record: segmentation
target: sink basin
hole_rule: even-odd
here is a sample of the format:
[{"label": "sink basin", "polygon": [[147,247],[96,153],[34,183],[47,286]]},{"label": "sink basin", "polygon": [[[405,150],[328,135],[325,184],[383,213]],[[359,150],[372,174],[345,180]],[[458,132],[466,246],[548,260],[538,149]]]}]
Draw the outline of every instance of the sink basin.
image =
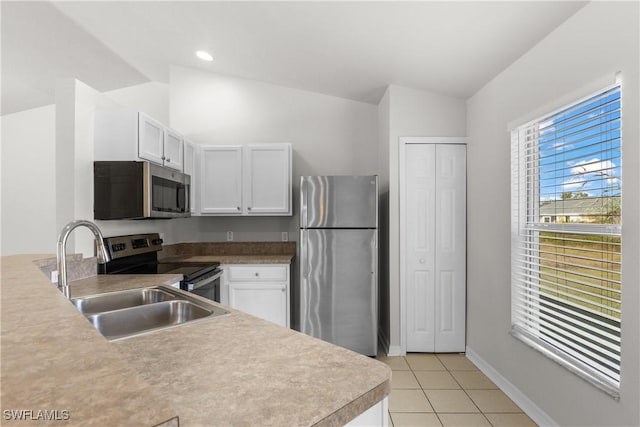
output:
[{"label": "sink basin", "polygon": [[216,306],[168,288],[156,287],[148,287],[87,296],[70,300],[75,306],[101,334],[110,340],[122,339],[153,331],[164,329],[211,316],[221,316],[229,313]]},{"label": "sink basin", "polygon": [[102,312],[143,305],[172,300],[176,300],[176,296],[160,288],[141,288],[107,293],[71,299],[72,302],[80,312],[86,315],[96,314]]},{"label": "sink basin", "polygon": [[120,338],[127,337],[144,332],[181,324],[213,315],[214,310],[204,308],[191,302],[183,300],[175,300],[167,301],[131,308],[105,312],[91,315],[86,317],[94,327],[108,339],[113,340]]}]

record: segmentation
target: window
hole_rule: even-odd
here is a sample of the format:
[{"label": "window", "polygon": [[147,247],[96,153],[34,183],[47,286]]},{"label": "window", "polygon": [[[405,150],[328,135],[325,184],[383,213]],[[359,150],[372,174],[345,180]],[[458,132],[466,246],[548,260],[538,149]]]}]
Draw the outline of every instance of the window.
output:
[{"label": "window", "polygon": [[512,130],[512,273],[512,334],[613,396],[618,397],[620,380],[621,318],[621,95],[618,84]]}]

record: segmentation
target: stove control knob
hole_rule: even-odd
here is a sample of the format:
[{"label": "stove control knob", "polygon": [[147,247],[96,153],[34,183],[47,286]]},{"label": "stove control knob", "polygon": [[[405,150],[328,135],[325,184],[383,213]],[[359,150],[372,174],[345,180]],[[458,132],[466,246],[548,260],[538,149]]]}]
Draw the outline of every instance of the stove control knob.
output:
[{"label": "stove control knob", "polygon": [[160,239],[153,239],[152,241],[152,245],[161,245],[163,243],[163,239],[159,238]]}]

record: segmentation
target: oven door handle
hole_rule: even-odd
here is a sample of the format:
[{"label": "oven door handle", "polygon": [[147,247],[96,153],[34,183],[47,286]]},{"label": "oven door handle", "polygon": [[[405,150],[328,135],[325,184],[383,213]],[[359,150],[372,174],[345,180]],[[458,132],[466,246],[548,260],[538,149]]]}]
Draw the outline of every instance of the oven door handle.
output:
[{"label": "oven door handle", "polygon": [[210,277],[205,280],[200,281],[195,283],[187,283],[187,290],[190,292],[203,286],[205,286],[210,283],[218,279],[222,276],[223,272],[222,269],[221,271]]}]

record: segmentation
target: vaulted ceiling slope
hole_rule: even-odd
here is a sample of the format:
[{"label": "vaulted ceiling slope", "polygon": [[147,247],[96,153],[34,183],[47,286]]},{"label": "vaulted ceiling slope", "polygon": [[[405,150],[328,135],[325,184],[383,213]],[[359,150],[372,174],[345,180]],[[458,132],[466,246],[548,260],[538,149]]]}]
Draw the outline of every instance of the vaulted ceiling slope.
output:
[{"label": "vaulted ceiling slope", "polygon": [[[576,1],[450,2],[337,2],[112,1],[10,2],[2,1],[2,114],[53,102],[55,80],[73,76],[101,91],[124,87],[147,81],[168,82],[170,63],[376,104],[389,83],[465,98],[470,96],[584,5]],[[214,57],[213,63],[204,63],[193,56],[197,49],[209,50]]]}]

